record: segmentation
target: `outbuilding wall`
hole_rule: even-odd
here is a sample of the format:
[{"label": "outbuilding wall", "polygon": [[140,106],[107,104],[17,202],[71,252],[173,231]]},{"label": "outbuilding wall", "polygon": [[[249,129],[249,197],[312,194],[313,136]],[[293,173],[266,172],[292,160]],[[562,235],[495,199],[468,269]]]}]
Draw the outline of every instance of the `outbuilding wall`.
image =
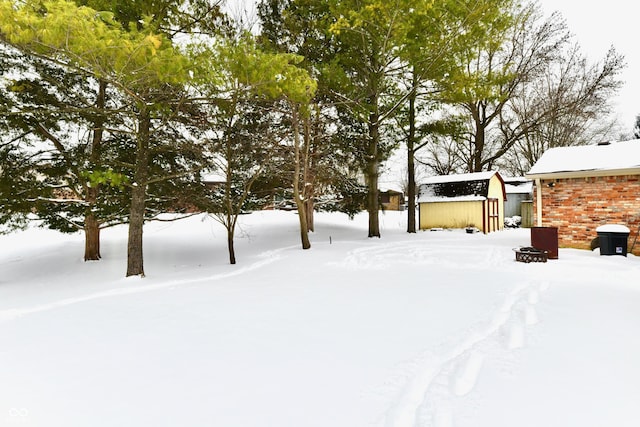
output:
[{"label": "outbuilding wall", "polygon": [[[585,249],[589,249],[591,241],[597,236],[596,228],[601,225],[608,224],[622,224],[627,226],[631,231],[628,243],[629,251],[637,234],[640,223],[640,176],[632,175],[630,176],[620,176],[573,178],[550,180],[541,180],[540,187],[536,186],[535,192],[541,191],[542,197],[542,226],[558,227],[559,246]],[[640,256],[640,237],[633,253]],[[537,212],[537,197],[534,197],[534,212]]]},{"label": "outbuilding wall", "polygon": [[458,201],[456,202],[440,202],[420,203],[420,219],[419,223],[421,229],[442,228],[464,228],[468,226],[473,226],[482,229],[482,211],[483,201]]},{"label": "outbuilding wall", "polygon": [[393,192],[389,191],[387,192],[381,192],[380,197],[381,201],[380,204],[383,210],[388,210],[397,211],[401,210],[404,206],[404,197],[403,193]]},{"label": "outbuilding wall", "polygon": [[504,211],[506,217],[523,216],[522,209],[522,202],[525,201],[531,200],[532,198],[531,194],[521,193],[507,193],[507,201],[505,202]]}]

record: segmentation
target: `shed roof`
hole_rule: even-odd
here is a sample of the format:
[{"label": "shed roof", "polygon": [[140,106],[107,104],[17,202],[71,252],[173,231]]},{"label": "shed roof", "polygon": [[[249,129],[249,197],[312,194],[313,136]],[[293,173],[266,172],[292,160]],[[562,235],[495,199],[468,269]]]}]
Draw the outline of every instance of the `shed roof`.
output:
[{"label": "shed roof", "polygon": [[563,178],[593,176],[628,175],[640,174],[640,139],[601,145],[562,147],[548,149],[525,176],[529,178]]},{"label": "shed roof", "polygon": [[424,180],[423,184],[449,183],[460,182],[468,182],[473,181],[488,180],[492,178],[497,172],[493,171],[489,171],[485,172],[480,172],[460,174],[448,175],[433,176],[428,178]]},{"label": "shed roof", "polygon": [[502,178],[496,171],[492,172],[484,172],[428,177],[420,187],[420,191],[418,203],[435,202],[468,201],[474,201],[485,200],[488,196],[489,186],[489,182],[495,175],[499,178],[504,190],[504,182]]}]

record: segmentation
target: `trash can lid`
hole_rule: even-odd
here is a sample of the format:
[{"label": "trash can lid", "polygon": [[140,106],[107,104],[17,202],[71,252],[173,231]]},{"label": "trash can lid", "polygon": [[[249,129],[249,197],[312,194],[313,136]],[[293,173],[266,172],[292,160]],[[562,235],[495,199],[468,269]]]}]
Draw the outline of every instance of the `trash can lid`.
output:
[{"label": "trash can lid", "polygon": [[615,224],[608,224],[600,226],[595,230],[598,232],[624,233],[630,233],[630,229],[627,227],[623,225]]}]

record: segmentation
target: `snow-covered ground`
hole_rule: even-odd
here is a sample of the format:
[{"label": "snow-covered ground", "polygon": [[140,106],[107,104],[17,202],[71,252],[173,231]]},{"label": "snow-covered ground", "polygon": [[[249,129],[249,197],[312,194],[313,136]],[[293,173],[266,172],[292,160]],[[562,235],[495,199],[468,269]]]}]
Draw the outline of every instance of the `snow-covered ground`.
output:
[{"label": "snow-covered ground", "polygon": [[152,223],[145,227],[145,278],[125,278],[126,228],[117,228],[103,232],[102,262],[82,262],[83,237],[33,229],[0,237],[0,426],[83,427],[87,426],[292,427],[466,427],[639,426],[640,417],[640,258],[599,256],[598,252],[560,249],[559,260],[527,264],[516,262],[512,247],[530,244],[528,230],[519,229],[484,235],[453,231],[406,233],[404,213],[390,212],[381,215],[382,239],[366,239],[366,215],[351,221],[341,214],[317,214],[311,250],[300,250],[296,216],[291,212],[260,212],[243,216],[237,244],[238,265],[228,266],[224,232],[218,224],[204,215],[173,223]]}]

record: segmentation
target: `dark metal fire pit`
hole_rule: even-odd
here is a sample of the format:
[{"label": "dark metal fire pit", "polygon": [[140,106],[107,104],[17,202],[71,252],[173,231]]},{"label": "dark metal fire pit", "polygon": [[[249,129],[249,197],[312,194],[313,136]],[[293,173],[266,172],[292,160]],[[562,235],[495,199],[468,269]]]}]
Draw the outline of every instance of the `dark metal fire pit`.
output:
[{"label": "dark metal fire pit", "polygon": [[514,249],[516,256],[516,261],[528,263],[533,262],[547,262],[548,256],[548,251],[534,248],[535,247],[522,247]]}]

